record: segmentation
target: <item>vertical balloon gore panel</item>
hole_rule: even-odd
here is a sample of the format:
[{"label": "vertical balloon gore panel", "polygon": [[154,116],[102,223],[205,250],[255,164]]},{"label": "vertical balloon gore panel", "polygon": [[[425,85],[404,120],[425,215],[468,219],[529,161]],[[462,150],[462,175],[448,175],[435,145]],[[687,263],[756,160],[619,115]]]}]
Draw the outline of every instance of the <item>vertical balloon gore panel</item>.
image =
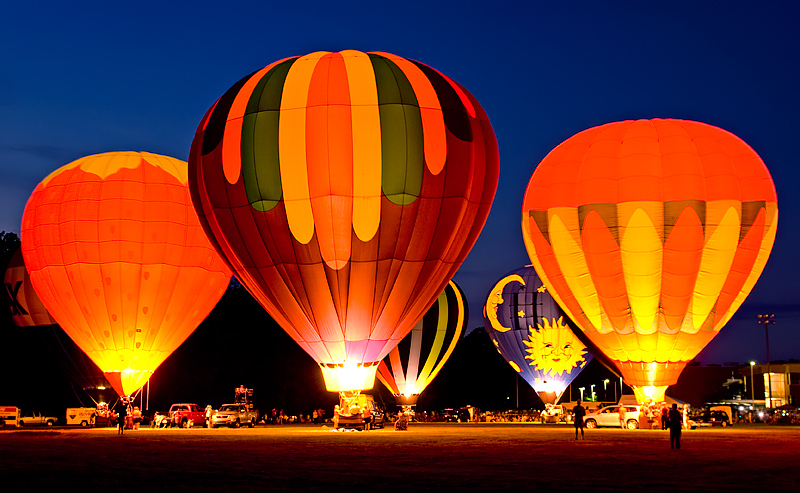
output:
[{"label": "vertical balloon gore panel", "polygon": [[192,206],[186,179],[186,162],[149,153],[115,152],[85,157],[56,170],[37,186],[27,204],[22,223],[22,252],[34,286],[44,305],[63,329],[98,366],[120,395],[128,395],[138,390],[161,363],[186,339],[216,304],[228,285],[230,272],[207,239]]},{"label": "vertical balloon gore panel", "polygon": [[676,382],[681,371],[718,333],[744,301],[763,270],[775,239],[778,212],[775,188],[767,168],[753,149],[735,135],[714,126],[691,121],[654,119],[611,123],[586,130],[566,140],[547,155],[532,175],[523,203],[522,230],[529,256],[555,298],[591,341],[620,369],[626,382],[635,388],[638,399],[663,399],[664,389]]},{"label": "vertical balloon gore panel", "polygon": [[425,314],[464,260],[485,223],[497,185],[498,171],[497,145],[488,118],[474,97],[458,84],[424,64],[386,53],[365,53],[349,50],[338,53],[321,52],[280,60],[240,80],[219,99],[200,122],[191,148],[189,183],[197,212],[214,244],[247,289],[296,342],[321,365],[328,390],[349,391],[372,387],[376,366]]},{"label": "vertical balloon gore panel", "polygon": [[393,393],[398,405],[415,405],[417,398],[438,374],[454,350],[464,331],[468,318],[468,307],[463,291],[454,281],[450,281],[445,289],[434,304],[407,335],[392,349],[378,367],[378,379]]}]

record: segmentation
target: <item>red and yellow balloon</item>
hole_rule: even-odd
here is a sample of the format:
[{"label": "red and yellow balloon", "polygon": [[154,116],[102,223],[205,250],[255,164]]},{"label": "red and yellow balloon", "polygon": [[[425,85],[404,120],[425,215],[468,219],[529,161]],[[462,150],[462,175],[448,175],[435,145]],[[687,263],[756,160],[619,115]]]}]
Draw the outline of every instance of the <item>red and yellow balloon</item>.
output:
[{"label": "red and yellow balloon", "polygon": [[121,396],[129,395],[143,386],[155,370],[193,331],[212,309],[227,288],[231,273],[206,237],[192,205],[187,182],[187,163],[172,158],[143,152],[113,152],[85,157],[66,165],[50,174],[36,187],[25,208],[21,230],[22,252],[33,286],[47,309],[64,330],[104,373],[107,379]]},{"label": "red and yellow balloon", "polygon": [[475,98],[461,86],[427,65],[386,53],[319,52],[278,61],[240,80],[211,107],[197,129],[190,156],[190,185],[200,219],[241,282],[298,344],[319,363],[329,391],[346,391],[372,388],[377,365],[432,305],[469,252],[485,222],[497,186],[498,156],[495,138],[487,117]]},{"label": "red and yellow balloon", "polygon": [[531,178],[524,198],[522,224],[526,247],[536,269],[555,298],[592,341],[619,369],[640,400],[662,400],[667,386],[675,384],[681,371],[713,338],[745,300],[765,266],[775,238],[778,212],[775,188],[764,162],[744,141],[724,130],[699,122],[655,119],[611,123],[586,130],[564,141],[544,158]]}]

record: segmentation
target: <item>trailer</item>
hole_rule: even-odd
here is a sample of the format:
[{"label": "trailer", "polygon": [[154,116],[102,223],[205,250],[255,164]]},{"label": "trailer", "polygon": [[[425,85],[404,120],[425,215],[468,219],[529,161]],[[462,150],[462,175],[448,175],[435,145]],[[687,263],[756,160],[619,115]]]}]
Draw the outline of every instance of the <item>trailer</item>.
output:
[{"label": "trailer", "polygon": [[77,425],[84,427],[94,426],[97,414],[96,408],[82,407],[84,408],[67,408],[66,413],[66,425]]},{"label": "trailer", "polygon": [[18,407],[12,406],[0,406],[0,428],[5,428],[6,426],[15,427],[19,427],[20,410]]}]

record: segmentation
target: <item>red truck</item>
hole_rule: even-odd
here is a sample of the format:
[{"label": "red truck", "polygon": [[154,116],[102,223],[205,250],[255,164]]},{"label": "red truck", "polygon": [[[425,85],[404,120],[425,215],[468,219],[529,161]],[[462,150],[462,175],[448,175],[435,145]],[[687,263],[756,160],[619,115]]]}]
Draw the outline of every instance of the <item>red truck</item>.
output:
[{"label": "red truck", "polygon": [[205,422],[205,414],[204,410],[194,403],[178,403],[171,406],[169,412],[169,416],[173,426],[178,426],[183,428],[187,428],[194,425],[203,426]]}]

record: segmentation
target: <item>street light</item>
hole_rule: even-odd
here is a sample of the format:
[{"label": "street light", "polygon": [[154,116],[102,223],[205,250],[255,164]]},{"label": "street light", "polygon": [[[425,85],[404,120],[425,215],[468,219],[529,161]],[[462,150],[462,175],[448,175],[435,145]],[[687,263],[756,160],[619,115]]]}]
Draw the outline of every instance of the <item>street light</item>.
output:
[{"label": "street light", "polygon": [[590,387],[591,387],[590,391],[590,395],[593,402],[596,402],[596,398],[594,390],[595,384],[591,384]]},{"label": "street light", "polygon": [[751,379],[751,406],[753,410],[755,406],[754,403],[754,383],[753,370],[756,363],[755,361],[750,361]]},{"label": "street light", "polygon": [[604,387],[604,401],[608,402],[607,395],[607,384],[608,384],[610,380],[609,379],[605,379],[604,381],[603,379]]},{"label": "street light", "polygon": [[771,371],[769,349],[768,326],[775,323],[774,314],[758,314],[758,323],[765,326],[766,339],[767,361],[767,369],[769,396],[769,400],[767,403],[767,407],[772,408],[773,395],[771,385]]},{"label": "street light", "polygon": [[579,390],[581,394],[581,401],[584,401],[584,393],[585,387],[580,387]]}]

